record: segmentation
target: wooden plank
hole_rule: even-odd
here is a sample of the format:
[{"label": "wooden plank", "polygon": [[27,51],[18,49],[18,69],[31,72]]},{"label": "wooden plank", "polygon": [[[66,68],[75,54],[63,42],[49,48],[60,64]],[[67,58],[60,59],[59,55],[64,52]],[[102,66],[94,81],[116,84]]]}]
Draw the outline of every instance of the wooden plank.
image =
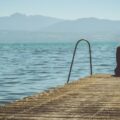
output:
[{"label": "wooden plank", "polygon": [[120,78],[118,77],[114,77],[110,75],[93,75],[95,76],[85,78],[71,83],[59,88],[53,89],[55,90],[50,90],[46,92],[29,97],[23,99],[10,104],[3,107],[1,105],[0,110],[0,120],[119,120],[120,118]]}]

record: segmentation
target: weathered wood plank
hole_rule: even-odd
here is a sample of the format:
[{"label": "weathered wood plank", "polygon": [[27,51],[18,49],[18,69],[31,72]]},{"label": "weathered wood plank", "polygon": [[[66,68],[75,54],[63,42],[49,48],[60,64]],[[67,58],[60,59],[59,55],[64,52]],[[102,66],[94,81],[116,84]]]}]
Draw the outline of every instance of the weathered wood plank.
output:
[{"label": "weathered wood plank", "polygon": [[39,94],[24,99],[10,104],[3,107],[1,105],[0,110],[0,120],[69,120],[119,120],[120,118],[120,78],[118,77],[114,77],[110,75],[93,75],[95,76],[85,78],[71,83],[62,87]]}]

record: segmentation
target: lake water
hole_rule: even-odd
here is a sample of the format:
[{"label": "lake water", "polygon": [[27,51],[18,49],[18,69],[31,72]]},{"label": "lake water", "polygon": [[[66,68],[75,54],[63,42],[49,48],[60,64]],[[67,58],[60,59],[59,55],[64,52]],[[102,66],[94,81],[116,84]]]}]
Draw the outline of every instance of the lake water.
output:
[{"label": "lake water", "polygon": [[[63,85],[67,82],[68,73],[72,57],[73,50],[75,45],[75,43],[27,43],[22,44],[24,43],[19,44],[18,43],[14,44],[0,44],[0,105],[14,101],[18,99],[35,94],[59,85]],[[116,65],[115,55],[116,51],[116,47],[120,45],[119,42],[91,42],[92,49],[93,65],[93,70],[94,74],[97,73],[105,73],[114,74],[114,70]],[[79,47],[75,59],[75,63],[72,72],[71,77],[71,81],[76,80],[85,76],[89,75],[89,58],[88,49],[85,43],[83,41]]]}]

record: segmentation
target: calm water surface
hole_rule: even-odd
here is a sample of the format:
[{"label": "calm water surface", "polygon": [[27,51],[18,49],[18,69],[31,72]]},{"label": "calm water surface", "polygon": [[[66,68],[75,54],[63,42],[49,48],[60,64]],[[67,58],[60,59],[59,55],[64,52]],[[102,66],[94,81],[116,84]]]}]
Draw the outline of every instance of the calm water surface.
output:
[{"label": "calm water surface", "polygon": [[[14,101],[18,99],[22,99],[24,97],[29,96],[42,91],[49,89],[56,86],[65,84],[67,78],[71,60],[74,47],[75,43],[32,43],[24,44],[0,44],[0,105]],[[116,48],[119,44],[119,42],[91,42],[92,47],[93,65],[93,72],[96,73],[109,73],[113,74],[116,62],[115,64],[115,54]],[[73,69],[71,77],[71,81],[76,80],[85,76],[89,75],[89,58],[87,46],[83,43],[81,43],[77,52]]]}]

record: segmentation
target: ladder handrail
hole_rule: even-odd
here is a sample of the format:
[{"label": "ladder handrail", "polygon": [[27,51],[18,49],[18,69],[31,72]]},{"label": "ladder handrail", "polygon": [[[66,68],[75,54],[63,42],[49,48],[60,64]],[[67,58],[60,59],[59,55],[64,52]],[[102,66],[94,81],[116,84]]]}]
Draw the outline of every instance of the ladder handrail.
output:
[{"label": "ladder handrail", "polygon": [[75,46],[72,59],[69,72],[68,77],[67,83],[69,83],[72,69],[74,61],[74,60],[76,53],[76,52],[78,45],[81,41],[85,41],[88,45],[89,49],[89,53],[90,65],[90,75],[92,76],[93,73],[92,68],[92,56],[91,52],[92,54],[91,50],[91,46],[89,42],[90,41],[88,41],[84,39],[79,39],[81,40],[78,40]]}]

